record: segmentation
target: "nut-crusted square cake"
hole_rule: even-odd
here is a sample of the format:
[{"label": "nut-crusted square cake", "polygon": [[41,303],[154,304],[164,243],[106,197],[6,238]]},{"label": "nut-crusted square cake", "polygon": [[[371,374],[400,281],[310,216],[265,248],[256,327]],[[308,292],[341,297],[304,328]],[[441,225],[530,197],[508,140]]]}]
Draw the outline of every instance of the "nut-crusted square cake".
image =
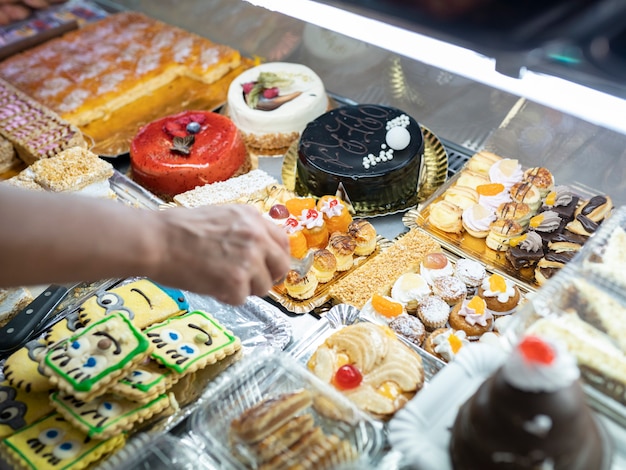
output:
[{"label": "nut-crusted square cake", "polygon": [[115,197],[108,182],[114,171],[111,164],[101,159],[90,151],[81,147],[73,147],[60,152],[56,157],[40,160],[7,181],[8,183],[22,188],[55,192],[73,192],[96,197]]},{"label": "nut-crusted square cake", "polygon": [[216,44],[202,37],[135,12],[120,12],[90,24],[14,56],[0,63],[0,76],[41,103],[47,106],[75,125],[83,125],[97,119],[105,117],[113,111],[169,83],[177,77],[184,76],[206,83],[212,83],[240,64],[241,58],[239,52],[227,46]]}]

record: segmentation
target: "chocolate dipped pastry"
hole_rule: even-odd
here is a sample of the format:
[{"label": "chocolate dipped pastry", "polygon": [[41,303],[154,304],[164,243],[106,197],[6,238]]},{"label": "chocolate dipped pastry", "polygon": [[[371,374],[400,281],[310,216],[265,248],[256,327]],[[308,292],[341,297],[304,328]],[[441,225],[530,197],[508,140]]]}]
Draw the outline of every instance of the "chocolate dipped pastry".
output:
[{"label": "chocolate dipped pastry", "polygon": [[560,252],[568,252],[572,251],[576,252],[580,250],[587,239],[587,237],[574,233],[568,230],[565,230],[557,234],[548,242],[548,247],[551,251]]},{"label": "chocolate dipped pastry", "polygon": [[597,223],[601,222],[610,212],[613,206],[611,198],[607,195],[600,195],[592,197],[586,204],[581,206],[577,212],[577,215],[582,215]]},{"label": "chocolate dipped pastry", "polygon": [[494,469],[519,470],[528,469],[581,470],[606,468],[608,463],[605,459],[602,439],[598,425],[587,403],[579,378],[580,373],[575,360],[561,345],[535,336],[527,336],[519,343],[505,363],[481,385],[474,395],[461,406],[452,429],[450,451],[454,470]]},{"label": "chocolate dipped pastry", "polygon": [[565,226],[566,229],[574,233],[587,237],[591,236],[592,234],[596,232],[600,224],[581,214],[577,214],[574,219]]},{"label": "chocolate dipped pastry", "polygon": [[523,268],[536,265],[544,256],[543,243],[541,236],[534,232],[530,231],[515,239],[510,241],[510,248],[506,253],[506,258],[517,271]]},{"label": "chocolate dipped pastry", "polygon": [[541,211],[546,211],[550,210],[556,212],[564,221],[569,222],[573,220],[580,198],[573,193],[571,189],[567,186],[560,185],[556,187],[546,195]]},{"label": "chocolate dipped pastry", "polygon": [[537,264],[535,271],[535,279],[538,284],[542,285],[567,263],[572,260],[576,253],[575,251],[570,251],[558,252],[548,251],[542,259]]}]

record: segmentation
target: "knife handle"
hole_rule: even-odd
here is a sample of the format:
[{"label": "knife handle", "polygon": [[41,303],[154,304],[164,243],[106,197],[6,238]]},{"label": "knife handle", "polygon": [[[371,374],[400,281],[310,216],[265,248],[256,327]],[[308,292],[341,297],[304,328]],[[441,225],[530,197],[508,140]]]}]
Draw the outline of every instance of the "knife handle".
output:
[{"label": "knife handle", "polygon": [[4,352],[12,350],[23,344],[33,332],[38,324],[54,309],[67,293],[68,289],[63,286],[51,285],[23,309],[18,312],[4,327],[0,329],[0,352]]}]

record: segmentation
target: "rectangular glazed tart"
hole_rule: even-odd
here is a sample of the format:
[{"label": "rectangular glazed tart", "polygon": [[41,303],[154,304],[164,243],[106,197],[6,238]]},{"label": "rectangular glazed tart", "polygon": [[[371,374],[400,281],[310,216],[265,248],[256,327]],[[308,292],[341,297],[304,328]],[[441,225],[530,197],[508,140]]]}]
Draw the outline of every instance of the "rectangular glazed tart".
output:
[{"label": "rectangular glazed tart", "polygon": [[30,96],[58,113],[65,119],[77,126],[105,117],[113,111],[171,82],[178,77],[185,76],[204,83],[213,83],[240,64],[241,58],[239,52],[227,46],[215,44],[207,39],[135,12],[122,12],[111,15],[100,21],[90,24],[10,58],[0,63],[0,76]]}]

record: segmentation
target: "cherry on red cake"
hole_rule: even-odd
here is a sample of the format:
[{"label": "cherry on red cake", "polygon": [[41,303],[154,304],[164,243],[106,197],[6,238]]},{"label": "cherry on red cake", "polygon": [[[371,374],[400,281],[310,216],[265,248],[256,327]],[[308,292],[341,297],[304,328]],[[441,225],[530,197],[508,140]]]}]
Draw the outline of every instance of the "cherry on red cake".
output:
[{"label": "cherry on red cake", "polygon": [[203,185],[226,180],[242,172],[249,163],[248,153],[238,129],[229,118],[216,113],[205,111],[186,111],[181,113],[156,120],[142,127],[132,141],[130,148],[130,156],[133,178],[140,184],[156,194],[170,197]]}]

